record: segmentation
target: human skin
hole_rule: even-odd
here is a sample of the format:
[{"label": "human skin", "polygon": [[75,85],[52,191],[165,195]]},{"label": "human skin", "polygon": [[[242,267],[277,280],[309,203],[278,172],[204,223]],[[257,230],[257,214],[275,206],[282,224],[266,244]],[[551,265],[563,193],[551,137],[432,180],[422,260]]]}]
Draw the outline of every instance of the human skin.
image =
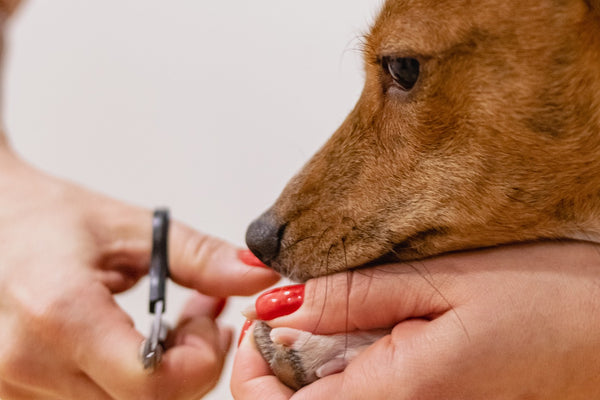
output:
[{"label": "human skin", "polygon": [[168,339],[168,348],[158,369],[152,374],[144,371],[138,356],[143,337],[134,327],[132,320],[115,302],[113,295],[131,288],[148,271],[151,249],[152,211],[123,203],[49,176],[29,166],[16,156],[5,143],[0,148],[0,331],[0,397],[4,400],[31,399],[198,399],[217,383],[231,339],[232,329],[221,327],[215,320],[223,306],[225,298],[232,295],[250,295],[278,281],[278,275],[266,268],[247,266],[238,257],[239,249],[221,240],[199,233],[176,221],[172,221],[168,238],[171,277],[175,282],[198,291],[184,309],[179,321]]},{"label": "human skin", "polygon": [[[167,339],[168,348],[158,369],[151,374],[144,371],[138,355],[144,337],[135,330],[132,319],[116,304],[113,295],[131,288],[148,271],[152,234],[152,212],[109,198],[47,175],[24,162],[10,149],[6,135],[0,132],[0,340],[0,398],[4,400],[35,399],[136,399],[198,399],[217,383],[231,341],[232,331],[219,325],[216,319],[227,296],[252,294],[276,282],[279,276],[268,269],[245,265],[238,257],[238,248],[221,240],[199,233],[176,221],[172,221],[168,238],[171,279],[198,292],[185,307],[177,324]],[[19,4],[19,0],[0,0],[0,42],[5,20]]]},{"label": "human skin", "polygon": [[461,399],[526,399],[563,400],[600,398],[600,255],[600,246],[591,243],[551,242],[506,247],[482,251],[450,255],[411,264],[391,265],[319,278],[307,282],[304,302],[297,312],[268,321],[274,327],[288,327],[323,334],[388,327],[393,327],[392,333],[379,340],[351,362],[344,372],[326,377],[294,393],[275,378],[254,346],[251,327],[237,352],[231,383],[232,394],[239,400],[260,398],[265,400],[304,399]]}]

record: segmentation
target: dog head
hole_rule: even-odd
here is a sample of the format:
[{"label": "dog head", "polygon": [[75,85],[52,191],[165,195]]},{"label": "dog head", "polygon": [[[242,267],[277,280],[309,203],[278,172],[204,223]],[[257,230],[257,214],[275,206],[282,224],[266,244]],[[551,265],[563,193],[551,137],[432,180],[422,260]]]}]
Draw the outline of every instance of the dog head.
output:
[{"label": "dog head", "polygon": [[272,208],[251,224],[247,233],[247,245],[262,260],[285,275],[300,280],[386,260],[412,260],[451,251],[534,239],[568,237],[597,229],[600,221],[600,0],[388,0],[364,42],[366,82],[357,105],[334,135],[288,184]]}]

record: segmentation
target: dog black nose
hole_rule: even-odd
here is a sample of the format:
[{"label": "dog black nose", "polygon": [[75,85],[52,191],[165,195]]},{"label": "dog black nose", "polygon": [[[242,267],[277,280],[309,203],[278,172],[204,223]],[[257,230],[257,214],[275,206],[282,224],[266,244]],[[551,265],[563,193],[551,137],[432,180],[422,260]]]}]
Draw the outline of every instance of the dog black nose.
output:
[{"label": "dog black nose", "polygon": [[272,211],[268,210],[257,219],[251,223],[246,232],[246,243],[248,247],[263,263],[268,264],[279,254],[281,238],[286,225],[279,224]]}]

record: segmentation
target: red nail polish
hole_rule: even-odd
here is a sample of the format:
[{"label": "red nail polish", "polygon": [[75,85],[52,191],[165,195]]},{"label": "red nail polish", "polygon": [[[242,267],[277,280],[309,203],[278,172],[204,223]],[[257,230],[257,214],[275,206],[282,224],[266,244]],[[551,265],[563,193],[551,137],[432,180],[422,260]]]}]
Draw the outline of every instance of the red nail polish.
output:
[{"label": "red nail polish", "polygon": [[257,298],[255,306],[258,319],[268,321],[283,316],[288,315],[299,309],[303,302],[305,285],[301,284],[299,285],[289,286],[273,289],[264,293]]},{"label": "red nail polish", "polygon": [[246,320],[246,321],[243,326],[241,331],[237,346],[239,347],[246,333],[252,324],[254,322],[250,320]]},{"label": "red nail polish", "polygon": [[245,249],[243,250],[239,250],[238,253],[238,258],[245,264],[249,266],[268,268],[265,264],[260,261],[250,250]]}]

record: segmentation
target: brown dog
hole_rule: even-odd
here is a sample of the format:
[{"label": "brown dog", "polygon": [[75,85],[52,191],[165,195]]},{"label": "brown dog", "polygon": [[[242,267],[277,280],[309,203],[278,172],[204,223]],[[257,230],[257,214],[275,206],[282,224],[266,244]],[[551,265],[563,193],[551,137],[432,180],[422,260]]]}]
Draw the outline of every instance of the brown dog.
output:
[{"label": "brown dog", "polygon": [[[366,81],[361,99],[341,127],[288,185],[272,208],[249,226],[246,243],[253,252],[266,263],[291,279],[302,280],[380,262],[413,260],[453,251],[542,239],[573,238],[600,242],[600,0],[388,0],[364,42]],[[294,388],[316,379],[318,368],[337,356],[334,350],[323,356],[328,338],[315,337],[313,346],[303,346],[302,354],[270,342],[267,325],[259,325],[256,335],[263,352],[281,378]],[[355,345],[362,347],[374,339],[369,337]],[[307,371],[305,358],[317,366]]]}]

